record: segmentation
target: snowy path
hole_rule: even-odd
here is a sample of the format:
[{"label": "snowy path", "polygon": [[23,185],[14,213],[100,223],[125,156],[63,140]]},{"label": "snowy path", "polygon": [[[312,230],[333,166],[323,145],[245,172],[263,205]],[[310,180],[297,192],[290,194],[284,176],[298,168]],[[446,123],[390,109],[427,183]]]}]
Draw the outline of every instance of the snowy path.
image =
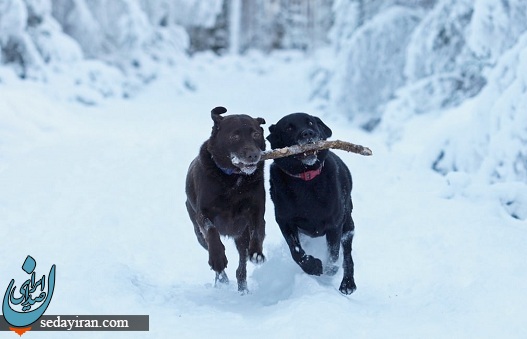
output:
[{"label": "snowy path", "polygon": [[[269,261],[257,268],[249,264],[249,295],[239,296],[234,286],[220,290],[212,287],[213,273],[207,268],[207,255],[196,240],[184,206],[184,180],[187,168],[211,130],[210,108],[222,104],[231,112],[265,117],[268,126],[285,114],[299,110],[317,114],[307,102],[307,62],[295,55],[270,58],[220,59],[203,57],[191,64],[187,74],[196,92],[173,93],[178,86],[168,72],[131,101],[107,101],[93,108],[56,100],[38,85],[0,88],[0,110],[4,121],[0,136],[0,213],[4,242],[1,249],[0,276],[4,285],[20,268],[21,261],[30,253],[42,268],[57,264],[57,288],[47,314],[150,314],[150,333],[100,333],[106,337],[203,338],[207,337],[306,338],[521,338],[527,336],[525,321],[527,298],[527,229],[524,223],[509,217],[483,191],[468,197],[459,194],[456,185],[448,185],[444,178],[421,167],[422,140],[410,138],[390,151],[376,137],[351,128],[336,118],[322,117],[334,131],[333,137],[370,146],[375,153],[371,159],[339,152],[354,174],[354,217],[357,228],[354,250],[358,290],[347,298],[338,292],[341,271],[334,278],[305,276],[291,260],[275,222],[271,200],[266,204],[267,237],[263,247]],[[226,241],[230,263],[227,272],[234,279],[236,255],[232,241]],[[317,239],[306,246],[314,253],[323,253],[323,240]],[[63,336],[94,337],[94,333],[74,332]],[[60,337],[59,333],[28,334],[37,337]]]}]

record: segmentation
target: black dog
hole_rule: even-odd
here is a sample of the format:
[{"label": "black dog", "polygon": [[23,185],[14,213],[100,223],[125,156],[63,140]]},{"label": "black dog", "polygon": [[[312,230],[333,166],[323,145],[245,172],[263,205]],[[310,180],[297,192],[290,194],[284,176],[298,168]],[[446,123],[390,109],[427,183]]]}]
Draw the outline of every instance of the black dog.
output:
[{"label": "black dog", "polygon": [[263,161],[260,161],[261,153],[266,148],[261,125],[266,123],[262,118],[253,118],[247,115],[234,115],[223,117],[219,115],[228,111],[223,107],[215,107],[211,113],[214,124],[210,138],[202,145],[198,156],[190,165],[186,179],[187,209],[199,242],[209,253],[209,265],[216,273],[216,282],[229,283],[225,270],[228,262],[225,253],[225,248],[220,239],[220,235],[233,237],[239,254],[239,265],[236,271],[239,292],[247,291],[246,274],[246,264],[248,257],[254,263],[261,263],[266,259],[262,253],[262,245],[265,235],[264,213],[265,209],[265,196],[263,170]]},{"label": "black dog", "polygon": [[[354,266],[351,253],[354,230],[354,224],[351,214],[353,205],[351,200],[352,178],[349,170],[342,160],[328,149],[316,152],[312,151],[299,155],[275,159],[270,169],[271,197],[274,203],[276,220],[289,247],[294,260],[305,272],[312,275],[335,274],[338,268],[335,264],[339,256],[340,245],[342,242],[344,275],[339,290],[344,294],[351,294],[357,289],[354,280]],[[270,135],[266,138],[270,141],[272,149],[296,145],[301,145],[327,139],[332,135],[332,131],[319,118],[303,113],[294,113],[284,117],[275,125],[270,126]],[[299,240],[299,232],[312,237],[326,236],[329,258],[328,264],[324,269],[321,260],[305,253]]]}]

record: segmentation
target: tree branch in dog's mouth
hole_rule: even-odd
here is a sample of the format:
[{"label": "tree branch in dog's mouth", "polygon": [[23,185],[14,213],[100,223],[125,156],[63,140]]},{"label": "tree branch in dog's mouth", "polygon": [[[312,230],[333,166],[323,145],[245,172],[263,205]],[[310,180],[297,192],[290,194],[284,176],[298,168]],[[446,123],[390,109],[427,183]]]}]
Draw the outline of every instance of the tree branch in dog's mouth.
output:
[{"label": "tree branch in dog's mouth", "polygon": [[363,146],[339,140],[334,140],[330,141],[326,140],[321,140],[311,144],[298,145],[265,151],[263,151],[260,160],[267,160],[285,157],[298,154],[302,154],[306,155],[316,154],[317,151],[327,149],[337,149],[355,153],[366,156],[371,156],[372,152],[370,148]]}]

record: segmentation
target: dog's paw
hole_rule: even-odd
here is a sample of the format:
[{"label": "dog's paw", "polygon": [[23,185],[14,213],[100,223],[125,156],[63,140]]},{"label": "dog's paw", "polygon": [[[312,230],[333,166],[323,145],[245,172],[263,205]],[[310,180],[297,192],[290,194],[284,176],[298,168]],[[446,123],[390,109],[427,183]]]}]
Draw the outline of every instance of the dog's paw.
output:
[{"label": "dog's paw", "polygon": [[339,288],[339,291],[344,294],[347,295],[349,295],[353,293],[357,288],[357,287],[354,281],[353,277],[349,278],[344,277]]},{"label": "dog's paw", "polygon": [[323,269],[322,262],[321,260],[310,255],[304,255],[300,260],[298,263],[305,273],[312,275],[316,275],[318,276],[322,274],[323,273]]},{"label": "dog's paw", "polygon": [[255,264],[260,264],[264,263],[266,259],[264,255],[261,253],[252,253],[254,254],[250,255],[250,261]]},{"label": "dog's paw", "polygon": [[339,266],[333,264],[329,264],[329,263],[324,266],[324,274],[330,276],[331,276],[335,275],[338,271],[339,270]]},{"label": "dog's paw", "polygon": [[212,270],[216,272],[221,272],[227,267],[228,261],[226,256],[224,252],[222,253],[218,253],[215,255],[209,255],[209,260],[208,262]]},{"label": "dog's paw", "polygon": [[245,281],[240,282],[239,280],[238,285],[238,293],[239,291],[240,295],[244,295],[249,294],[249,291],[247,286],[247,282]]},{"label": "dog's paw", "polygon": [[215,283],[215,287],[219,287],[218,288],[222,286],[227,285],[229,284],[229,280],[227,274],[223,271],[220,272],[216,272]]}]

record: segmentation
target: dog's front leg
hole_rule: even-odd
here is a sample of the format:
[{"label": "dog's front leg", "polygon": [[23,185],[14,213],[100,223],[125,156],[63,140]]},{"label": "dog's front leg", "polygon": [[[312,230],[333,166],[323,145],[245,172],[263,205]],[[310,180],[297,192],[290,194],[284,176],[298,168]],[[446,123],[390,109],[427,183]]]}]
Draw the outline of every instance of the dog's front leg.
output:
[{"label": "dog's front leg", "polygon": [[312,275],[320,275],[323,273],[323,269],[321,260],[310,255],[307,255],[303,249],[299,240],[298,231],[296,227],[282,227],[280,223],[280,227],[288,245],[293,259],[302,269],[306,273]]},{"label": "dog's front leg", "polygon": [[261,216],[256,218],[249,226],[249,230],[250,238],[248,246],[248,252],[249,258],[253,264],[260,264],[265,262],[265,257],[263,254],[263,242],[265,235],[265,222],[262,210]]},{"label": "dog's front leg", "polygon": [[200,214],[199,217],[198,222],[200,226],[202,234],[203,234],[208,246],[209,258],[208,262],[212,270],[217,271],[217,279],[221,282],[226,282],[223,280],[228,280],[225,273],[223,272],[226,267],[228,262],[227,258],[225,254],[225,248],[221,241],[219,232],[211,221],[202,214]]},{"label": "dog's front leg", "polygon": [[236,276],[238,284],[238,291],[243,294],[247,293],[248,291],[246,278],[247,274],[247,267],[246,269],[248,256],[249,238],[249,230],[245,228],[245,230],[241,236],[235,239],[235,243],[239,254],[239,265],[236,271]]},{"label": "dog's front leg", "polygon": [[350,215],[348,220],[344,226],[344,232],[342,236],[343,258],[343,267],[344,273],[342,281],[339,289],[341,293],[348,295],[354,292],[357,288],[354,279],[354,265],[351,252],[352,252],[352,244],[354,233],[354,223]]}]

